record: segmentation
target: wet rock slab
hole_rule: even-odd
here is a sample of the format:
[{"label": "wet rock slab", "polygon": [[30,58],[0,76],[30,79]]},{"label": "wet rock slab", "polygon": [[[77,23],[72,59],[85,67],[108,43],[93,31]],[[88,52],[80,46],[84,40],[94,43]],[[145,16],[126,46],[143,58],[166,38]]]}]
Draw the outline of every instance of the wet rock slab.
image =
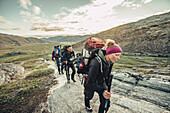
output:
[{"label": "wet rock slab", "polygon": [[[140,74],[131,72],[120,71],[118,72],[113,72],[114,76],[112,82],[112,87],[111,106],[108,112],[109,113],[169,113],[170,111],[170,82],[166,81],[161,78],[149,78],[149,79],[144,76]],[[55,88],[51,90],[50,95],[48,99],[48,110],[52,113],[59,113],[57,112],[66,113],[87,113],[84,106],[84,104],[83,85],[81,85],[81,80],[76,74],[76,78],[77,82],[76,83],[72,82],[70,84],[66,83],[62,86],[58,88]],[[91,101],[91,105],[94,113],[98,112],[99,105],[99,101],[98,94],[96,93]],[[62,81],[66,82],[66,80],[65,75],[55,75],[59,77],[57,78],[63,77]],[[166,78],[169,79],[169,77]]]}]

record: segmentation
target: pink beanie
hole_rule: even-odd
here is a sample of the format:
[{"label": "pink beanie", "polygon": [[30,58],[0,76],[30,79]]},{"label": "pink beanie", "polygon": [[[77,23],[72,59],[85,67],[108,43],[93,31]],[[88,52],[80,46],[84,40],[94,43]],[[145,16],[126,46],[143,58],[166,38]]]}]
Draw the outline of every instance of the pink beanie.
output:
[{"label": "pink beanie", "polygon": [[114,53],[122,53],[122,48],[121,50],[120,46],[116,45],[112,46],[111,46],[106,49],[106,55],[108,55]]}]

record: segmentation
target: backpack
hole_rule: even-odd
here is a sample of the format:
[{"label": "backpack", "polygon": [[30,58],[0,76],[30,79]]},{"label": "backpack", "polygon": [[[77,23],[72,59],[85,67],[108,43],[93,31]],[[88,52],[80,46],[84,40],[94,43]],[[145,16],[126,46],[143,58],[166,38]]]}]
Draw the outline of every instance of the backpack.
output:
[{"label": "backpack", "polygon": [[54,62],[56,60],[52,59],[55,58],[55,51],[53,51],[52,54],[52,58],[51,58]]},{"label": "backpack", "polygon": [[56,55],[55,50],[57,49],[59,53],[59,56],[61,56],[61,50],[59,46],[54,46],[54,49],[52,53],[52,60],[55,61],[53,58],[55,58]]},{"label": "backpack", "polygon": [[64,46],[61,50],[61,54],[63,57],[63,55],[67,50],[68,46]]},{"label": "backpack", "polygon": [[59,53],[60,57],[61,55],[61,50],[59,46],[54,46],[54,51],[57,49]]},{"label": "backpack", "polygon": [[85,61],[84,59],[85,65],[89,64],[89,61],[93,58],[94,58],[96,53],[98,53],[98,50],[102,48],[104,45],[104,43],[101,39],[97,38],[93,38],[95,37],[88,39],[86,42],[84,47],[82,51],[82,54],[85,59]]},{"label": "backpack", "polygon": [[103,46],[104,48],[104,43],[101,39],[93,37],[93,38],[88,39],[85,44],[84,48],[82,50],[82,56],[77,59],[77,67],[76,65],[77,69],[77,73],[80,74],[86,75],[84,76],[85,82],[87,82],[88,75],[86,74],[88,74],[89,66],[90,62],[93,58],[98,57],[98,61],[101,62],[99,57],[98,56],[98,52]]}]

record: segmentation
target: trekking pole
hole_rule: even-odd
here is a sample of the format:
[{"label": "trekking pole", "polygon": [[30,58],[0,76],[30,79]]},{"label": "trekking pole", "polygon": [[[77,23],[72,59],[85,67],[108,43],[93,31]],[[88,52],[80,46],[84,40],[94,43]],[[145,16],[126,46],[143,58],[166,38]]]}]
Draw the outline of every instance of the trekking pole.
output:
[{"label": "trekking pole", "polygon": [[[108,92],[110,92],[111,86],[113,75],[111,73],[110,76],[108,80]],[[107,113],[107,112],[109,108],[109,103],[110,99],[106,99],[105,104],[105,113]]]}]

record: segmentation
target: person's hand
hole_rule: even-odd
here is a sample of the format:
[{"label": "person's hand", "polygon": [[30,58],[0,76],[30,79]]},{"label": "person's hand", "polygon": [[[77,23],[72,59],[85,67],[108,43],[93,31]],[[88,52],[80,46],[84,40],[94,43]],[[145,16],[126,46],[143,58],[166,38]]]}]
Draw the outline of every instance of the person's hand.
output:
[{"label": "person's hand", "polygon": [[106,89],[103,94],[103,95],[105,99],[109,99],[111,96],[111,92],[108,92]]},{"label": "person's hand", "polygon": [[53,61],[55,61],[55,58],[53,58]]},{"label": "person's hand", "polygon": [[65,64],[67,64],[67,61],[65,61]]}]

